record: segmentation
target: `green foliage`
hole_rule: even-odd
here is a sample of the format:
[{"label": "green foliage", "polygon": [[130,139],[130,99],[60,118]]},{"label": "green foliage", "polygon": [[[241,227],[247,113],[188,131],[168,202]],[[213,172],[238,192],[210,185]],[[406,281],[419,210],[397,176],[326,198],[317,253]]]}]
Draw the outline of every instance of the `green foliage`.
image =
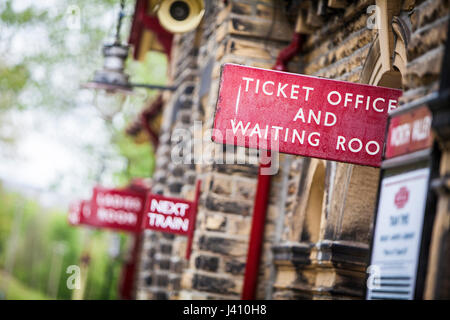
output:
[{"label": "green foliage", "polygon": [[[79,97],[80,84],[89,80],[102,63],[101,48],[113,31],[115,26],[102,24],[99,18],[109,12],[113,17],[117,14],[118,2],[114,0],[79,0],[75,2],[64,0],[52,7],[34,5],[21,11],[13,10],[13,0],[7,0],[0,7],[0,30],[5,29],[6,33],[0,33],[0,127],[5,119],[1,113],[12,108],[19,109],[44,108],[50,112],[59,113],[75,108],[80,104]],[[124,133],[126,125],[135,119],[140,110],[159,93],[143,89],[136,89],[136,94],[128,98],[122,114],[124,124],[111,130],[111,143],[116,146],[117,156],[124,158],[127,165],[124,171],[115,173],[116,182],[124,186],[130,179],[140,176],[149,177],[152,173],[155,162],[151,146],[134,144]],[[167,56],[161,53],[149,52],[142,63],[129,58],[126,66],[132,83],[147,83],[164,85],[167,81]],[[9,48],[15,37],[20,37],[20,31],[35,32],[43,38],[45,45],[39,46],[30,54],[25,54],[19,63],[11,62]],[[69,8],[78,8],[80,15],[80,28],[69,28],[68,23],[71,13]],[[0,129],[0,155],[3,144],[13,144],[15,136],[3,136]],[[122,33],[122,39],[127,39],[131,14],[125,18]],[[126,12],[133,13],[134,1],[126,1]],[[93,154],[98,153],[97,149],[86,146],[85,152]]]},{"label": "green foliage", "polygon": [[128,136],[120,131],[116,133],[115,139],[115,143],[120,154],[127,159],[127,164],[126,169],[115,173],[115,178],[117,185],[122,186],[126,185],[132,178],[146,177],[150,176],[153,172],[155,164],[155,159],[152,146],[149,143],[137,144]]},{"label": "green foliage", "polygon": [[[117,298],[118,279],[120,270],[120,264],[107,255],[107,249],[110,243],[110,233],[103,231],[95,231],[86,236],[80,227],[72,227],[67,222],[67,212],[42,207],[37,201],[26,198],[17,193],[8,192],[0,188],[0,270],[5,278],[6,261],[9,257],[9,264],[13,260],[13,272],[9,276],[13,277],[13,286],[8,288],[8,293],[19,299],[40,299],[51,294],[49,286],[52,271],[57,273],[58,283],[58,299],[71,299],[73,292],[67,288],[66,282],[69,275],[65,273],[69,265],[79,265],[82,250],[88,239],[91,244],[91,263],[89,269],[86,295],[85,299],[104,299]],[[19,221],[20,226],[18,234],[12,235],[14,222]],[[111,284],[107,277],[109,266],[113,266],[113,272]],[[58,257],[54,255],[60,255],[62,261],[60,270],[51,268],[57,266]],[[17,240],[14,252],[11,253],[11,241],[15,236]],[[56,251],[57,247],[62,247],[64,251]],[[103,288],[109,288],[108,293]],[[2,287],[0,282],[0,291]]]},{"label": "green foliage", "polygon": [[0,20],[8,24],[13,25],[21,25],[35,21],[45,19],[46,15],[45,11],[42,13],[38,13],[32,8],[27,8],[21,12],[17,12],[13,10],[12,5],[12,0],[7,0],[4,5],[4,9],[0,14]]},{"label": "green foliage", "polygon": [[[117,1],[109,0],[79,0],[75,2],[67,0],[60,1],[55,5],[50,7],[43,4],[35,4],[21,11],[14,10],[13,0],[6,0],[0,7],[0,61],[2,61],[0,68],[2,94],[11,91],[15,96],[15,100],[0,101],[0,109],[41,107],[58,112],[64,111],[76,107],[79,102],[77,98],[80,83],[88,80],[94,69],[101,65],[101,45],[110,33],[114,26],[108,26],[99,22],[99,18],[104,17],[105,13],[116,14],[118,6]],[[36,38],[42,40],[38,43],[33,43],[23,52],[11,52],[12,43],[20,43],[24,41],[24,33],[35,34]],[[75,6],[80,14],[79,26],[70,27],[70,19],[73,13],[69,10]],[[34,101],[23,101],[17,98],[27,92],[31,93],[40,92],[39,100],[34,93]],[[41,76],[31,77],[29,73],[39,69]],[[124,40],[127,31],[124,27],[123,34]],[[19,65],[14,61],[18,59],[22,59]],[[133,6],[130,1],[128,5]]]},{"label": "green foliage", "polygon": [[[135,83],[149,83],[154,84],[163,85],[167,83],[167,57],[165,54],[158,52],[151,52],[151,51],[147,53],[143,62],[133,60],[129,59],[127,63],[127,69],[131,76],[131,81]],[[154,95],[158,92],[151,91],[152,95]]]},{"label": "green foliage", "polygon": [[19,64],[8,68],[4,65],[0,65],[0,87],[4,90],[10,90],[17,94],[21,89],[23,89],[29,78],[29,72],[24,64]]},{"label": "green foliage", "polygon": [[0,291],[5,293],[7,289],[7,295],[5,298],[8,300],[48,300],[49,298],[40,292],[28,287],[11,276],[5,273],[0,271]]},{"label": "green foliage", "polygon": [[[148,143],[136,144],[129,136],[125,134],[125,127],[121,127],[112,129],[112,144],[116,146],[117,152],[126,159],[127,166],[124,170],[115,173],[115,180],[118,185],[123,186],[127,184],[131,179],[141,177],[148,177],[152,175],[155,167],[155,160],[153,146]],[[164,85],[167,83],[167,55],[156,52],[148,52],[143,62],[133,60],[129,59],[127,63],[127,69],[131,76],[131,82],[136,83],[140,83]],[[140,89],[134,89],[138,93],[134,96],[130,96],[125,104],[122,116],[127,124],[135,120],[142,107],[147,106],[141,101],[151,102],[160,93],[154,90]]]}]

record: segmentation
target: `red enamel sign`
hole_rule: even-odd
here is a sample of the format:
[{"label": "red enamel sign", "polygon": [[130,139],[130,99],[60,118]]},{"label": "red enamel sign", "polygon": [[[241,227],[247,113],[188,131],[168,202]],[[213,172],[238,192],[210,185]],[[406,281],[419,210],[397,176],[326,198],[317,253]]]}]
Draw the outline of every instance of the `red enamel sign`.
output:
[{"label": "red enamel sign", "polygon": [[80,224],[81,212],[82,205],[82,201],[76,201],[72,203],[71,203],[69,207],[68,221],[69,223],[70,224],[75,226]]},{"label": "red enamel sign", "polygon": [[421,107],[394,117],[390,120],[386,147],[385,158],[387,159],[431,147],[433,139],[431,133],[432,114],[426,106]]},{"label": "red enamel sign", "polygon": [[192,219],[192,214],[195,210],[194,203],[185,200],[173,198],[169,198],[153,194],[148,194],[143,221],[143,228],[152,230],[178,234],[183,235],[188,235],[190,231]]},{"label": "red enamel sign", "polygon": [[69,213],[68,218],[69,224],[76,226],[77,225],[89,224],[89,220],[91,209],[90,201],[86,200],[80,200],[74,202],[70,204],[69,209]]},{"label": "red enamel sign", "polygon": [[91,202],[90,211],[88,216],[84,216],[82,220],[83,224],[87,224],[92,226],[112,229],[124,231],[136,232],[140,230],[142,222],[142,215],[145,204],[146,197],[146,193],[127,189],[107,189],[100,187],[95,187],[93,191],[93,196]]},{"label": "red enamel sign", "polygon": [[224,64],[222,71],[212,139],[218,143],[265,149],[304,156],[378,167],[380,167],[388,112],[396,108],[401,90],[373,86],[263,69],[230,64]]}]

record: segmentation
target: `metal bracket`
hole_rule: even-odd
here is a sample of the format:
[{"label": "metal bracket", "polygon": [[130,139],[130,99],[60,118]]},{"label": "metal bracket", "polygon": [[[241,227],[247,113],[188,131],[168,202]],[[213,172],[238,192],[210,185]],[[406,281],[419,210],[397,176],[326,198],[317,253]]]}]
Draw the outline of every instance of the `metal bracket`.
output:
[{"label": "metal bracket", "polygon": [[436,178],[432,180],[430,185],[433,190],[437,193],[442,196],[446,196],[450,195],[450,173],[448,173],[443,176]]}]

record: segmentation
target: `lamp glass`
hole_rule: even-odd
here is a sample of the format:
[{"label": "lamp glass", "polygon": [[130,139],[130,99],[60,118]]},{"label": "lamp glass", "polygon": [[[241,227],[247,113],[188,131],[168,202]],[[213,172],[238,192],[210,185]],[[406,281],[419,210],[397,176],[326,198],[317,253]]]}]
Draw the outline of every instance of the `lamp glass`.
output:
[{"label": "lamp glass", "polygon": [[94,102],[95,106],[105,120],[112,121],[115,115],[120,112],[125,101],[127,96],[126,93],[119,90],[114,90],[96,89],[94,96]]}]

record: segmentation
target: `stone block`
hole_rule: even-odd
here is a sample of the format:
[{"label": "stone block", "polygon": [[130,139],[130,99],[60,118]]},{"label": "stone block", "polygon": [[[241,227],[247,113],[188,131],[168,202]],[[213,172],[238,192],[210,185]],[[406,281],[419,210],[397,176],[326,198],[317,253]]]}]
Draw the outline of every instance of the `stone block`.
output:
[{"label": "stone block", "polygon": [[207,214],[205,218],[205,226],[206,230],[211,231],[217,231],[221,232],[225,231],[226,225],[226,218],[224,215],[220,214]]},{"label": "stone block", "polygon": [[199,239],[198,245],[200,250],[220,254],[231,256],[242,256],[246,255],[247,251],[247,242],[240,240],[208,235],[201,235]]},{"label": "stone block", "polygon": [[205,201],[205,206],[208,210],[221,212],[228,213],[243,215],[248,215],[251,213],[251,209],[252,205],[251,202],[239,201],[238,203],[234,198],[219,197],[212,194],[208,194]]},{"label": "stone block", "polygon": [[164,287],[168,286],[169,282],[169,278],[168,274],[156,274],[155,277],[155,282],[157,286]]},{"label": "stone block", "polygon": [[216,256],[200,255],[195,258],[195,265],[196,269],[212,272],[216,272],[218,270],[219,264],[219,258]]},{"label": "stone block", "polygon": [[253,200],[255,195],[257,183],[258,182],[254,179],[237,179],[235,180],[236,190],[236,196],[242,199],[249,200]]},{"label": "stone block", "polygon": [[272,22],[269,20],[263,20],[255,19],[251,17],[232,15],[230,20],[228,22],[228,33],[236,35],[257,37],[267,39],[269,34],[270,39],[289,42],[292,38],[293,28],[287,23],[279,23],[276,28],[272,28]]},{"label": "stone block", "polygon": [[227,218],[227,226],[226,233],[230,235],[233,235],[246,236],[250,234],[251,226],[251,217],[234,216],[230,216],[228,217]]},{"label": "stone block", "polygon": [[229,175],[239,175],[253,178],[257,178],[256,177],[258,173],[258,166],[256,165],[249,165],[251,164],[243,165],[245,164],[240,165],[234,164],[236,165],[226,164],[217,164],[217,163],[213,165],[213,170],[217,171],[217,172]]},{"label": "stone block", "polygon": [[194,274],[192,281],[192,288],[203,291],[221,294],[238,294],[241,292],[242,284],[237,279],[229,278],[215,277],[207,275],[199,274]]},{"label": "stone block", "polygon": [[411,21],[411,27],[413,32],[423,27],[428,24],[433,22],[446,15],[448,15],[449,11],[449,5],[448,1],[442,0],[429,0],[427,1],[423,1],[420,5],[416,6],[410,17]]},{"label": "stone block", "polygon": [[232,191],[232,182],[231,178],[224,175],[216,175],[218,174],[214,175],[210,183],[211,183],[210,187],[211,191],[220,195],[231,195]]},{"label": "stone block", "polygon": [[447,16],[445,16],[422,28],[413,33],[407,47],[407,54],[409,61],[411,61],[433,49],[441,45],[444,45],[447,38],[447,32],[449,20]]},{"label": "stone block", "polygon": [[246,263],[245,264],[245,259],[227,258],[229,259],[224,259],[224,271],[233,275],[244,275]]},{"label": "stone block", "polygon": [[406,88],[412,88],[430,85],[431,84],[436,81],[438,81],[441,70],[441,67],[444,50],[444,46],[442,45],[430,51],[425,54],[407,64],[407,69],[406,74],[403,78],[403,83]]}]

